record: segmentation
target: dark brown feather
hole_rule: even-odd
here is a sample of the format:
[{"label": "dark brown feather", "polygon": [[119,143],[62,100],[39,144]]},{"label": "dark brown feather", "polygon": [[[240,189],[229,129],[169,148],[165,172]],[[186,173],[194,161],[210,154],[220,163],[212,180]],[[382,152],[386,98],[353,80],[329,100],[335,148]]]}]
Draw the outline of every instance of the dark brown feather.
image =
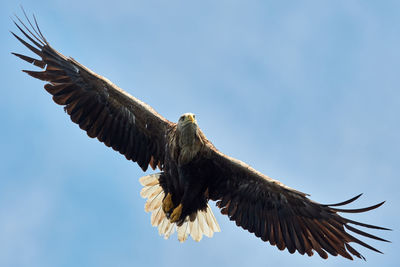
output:
[{"label": "dark brown feather", "polygon": [[295,249],[302,255],[304,255],[305,251],[305,247],[302,235],[302,232],[300,228],[294,220],[296,219],[294,218],[289,219],[291,220],[287,220],[287,222],[288,230],[292,240],[294,240]]},{"label": "dark brown feather", "polygon": [[[31,45],[21,38],[15,34],[16,33],[11,32],[14,37],[16,38],[24,45],[30,50],[39,56],[42,56],[43,55],[40,50],[39,50]],[[23,30],[22,32],[25,34],[25,33]]]},{"label": "dark brown feather", "polygon": [[346,209],[330,208],[333,210],[337,212],[352,213],[360,213],[368,211],[375,209],[379,207],[385,203],[385,201],[382,202],[375,205],[364,208],[358,209]]},{"label": "dark brown feather", "polygon": [[322,206],[329,207],[341,206],[349,204],[353,202],[359,198],[361,195],[362,197],[362,193],[358,195],[354,197],[353,197],[350,199],[339,203],[331,204],[322,204]]},{"label": "dark brown feather", "polygon": [[34,65],[40,68],[44,68],[46,65],[47,64],[40,60],[39,60],[23,55],[16,53],[11,53],[14,55]]}]

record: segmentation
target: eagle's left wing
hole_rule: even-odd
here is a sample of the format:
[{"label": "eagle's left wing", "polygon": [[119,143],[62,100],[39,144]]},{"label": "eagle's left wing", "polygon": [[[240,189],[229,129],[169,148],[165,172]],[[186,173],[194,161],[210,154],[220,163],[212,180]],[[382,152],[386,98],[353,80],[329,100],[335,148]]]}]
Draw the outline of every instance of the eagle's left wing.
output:
[{"label": "eagle's left wing", "polygon": [[35,71],[23,70],[28,74],[34,77],[48,82],[44,87],[53,97],[54,102],[63,106],[73,122],[77,123],[81,129],[85,130],[89,137],[95,138],[124,155],[127,159],[138,163],[145,172],[149,165],[154,169],[158,166],[161,170],[163,168],[166,139],[166,134],[175,124],[167,120],[146,104],[130,95],[104,77],[98,75],[75,60],[60,53],[51,47],[40,31],[35,19],[35,28],[26,16],[30,29],[17,17],[20,24],[14,23],[26,38],[26,40],[12,33],[20,42],[40,58],[34,58],[16,53],[14,55],[45,70],[39,72]]},{"label": "eagle's left wing", "polygon": [[238,225],[265,241],[269,241],[271,245],[275,245],[281,250],[287,248],[290,253],[297,251],[301,254],[313,255],[313,249],[323,258],[327,258],[329,253],[334,256],[339,255],[352,260],[351,254],[362,259],[365,258],[348,243],[354,242],[367,248],[380,253],[380,251],[358,239],[348,231],[370,238],[382,241],[388,241],[360,230],[351,225],[355,225],[374,229],[389,230],[385,228],[358,222],[340,216],[337,212],[350,213],[360,213],[380,207],[384,202],[369,207],[358,209],[345,209],[337,208],[357,200],[360,195],[340,203],[325,205],[312,201],[303,193],[288,187],[277,181],[270,178],[255,170],[246,164],[223,154],[214,148],[210,147],[209,159],[213,162],[212,169],[213,174],[210,178],[209,195],[212,200],[218,200],[217,205],[221,210],[222,214],[226,215]]}]

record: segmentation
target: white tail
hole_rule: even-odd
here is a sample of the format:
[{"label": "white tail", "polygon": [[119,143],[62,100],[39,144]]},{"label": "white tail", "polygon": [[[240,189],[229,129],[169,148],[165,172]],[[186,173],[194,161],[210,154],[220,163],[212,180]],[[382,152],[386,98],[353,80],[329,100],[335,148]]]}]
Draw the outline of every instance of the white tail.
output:
[{"label": "white tail", "polygon": [[140,193],[143,198],[147,198],[145,209],[146,212],[151,212],[151,222],[152,226],[158,227],[159,234],[164,236],[165,239],[168,239],[170,235],[176,231],[178,234],[178,240],[183,243],[189,235],[196,241],[200,241],[204,235],[211,238],[215,232],[220,232],[220,228],[208,203],[205,211],[198,211],[196,216],[190,216],[195,219],[191,221],[188,215],[185,219],[184,223],[178,227],[175,223],[171,223],[162,209],[162,202],[164,198],[164,192],[158,181],[160,173],[145,176],[139,179],[140,183],[144,186]]}]

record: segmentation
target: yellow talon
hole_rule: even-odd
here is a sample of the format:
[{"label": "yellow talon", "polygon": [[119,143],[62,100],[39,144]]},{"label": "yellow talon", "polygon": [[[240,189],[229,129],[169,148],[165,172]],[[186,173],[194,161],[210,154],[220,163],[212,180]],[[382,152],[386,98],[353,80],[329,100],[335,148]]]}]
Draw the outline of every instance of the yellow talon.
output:
[{"label": "yellow talon", "polygon": [[169,192],[166,197],[164,199],[162,203],[162,208],[165,214],[168,214],[173,208],[174,207],[172,199],[172,196]]},{"label": "yellow talon", "polygon": [[176,222],[180,219],[182,212],[182,204],[179,204],[173,211],[170,217],[170,222],[172,223]]}]

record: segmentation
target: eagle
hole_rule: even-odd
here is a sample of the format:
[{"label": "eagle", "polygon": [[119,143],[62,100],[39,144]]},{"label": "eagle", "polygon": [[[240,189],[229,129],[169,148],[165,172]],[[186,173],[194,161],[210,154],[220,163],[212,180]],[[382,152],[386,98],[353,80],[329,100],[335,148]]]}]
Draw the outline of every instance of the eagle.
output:
[{"label": "eagle", "polygon": [[54,102],[62,106],[73,122],[86,132],[89,137],[94,138],[124,155],[126,159],[137,163],[144,172],[150,167],[158,172],[143,177],[139,180],[142,185],[141,196],[146,199],[145,210],[151,213],[151,222],[166,239],[175,232],[182,243],[190,236],[196,241],[200,241],[203,236],[212,237],[220,228],[208,203],[210,200],[215,201],[221,212],[237,225],[281,250],[287,249],[291,254],[296,252],[310,256],[316,252],[324,259],[328,258],[328,253],[334,256],[338,255],[351,260],[355,257],[366,259],[350,243],[354,243],[378,253],[382,252],[361,240],[355,234],[368,238],[385,242],[389,241],[364,231],[360,227],[373,229],[386,230],[390,229],[352,220],[342,216],[341,213],[362,213],[380,207],[384,202],[364,208],[346,209],[342,207],[360,198],[360,194],[348,200],[333,204],[322,204],[309,199],[309,195],[289,187],[259,172],[243,162],[223,154],[208,140],[198,124],[194,113],[184,113],[176,123],[166,119],[147,104],[132,96],[104,77],[97,74],[70,57],[66,57],[52,47],[41,32],[35,16],[31,20],[24,11],[26,22],[15,16],[14,23],[23,36],[11,32],[15,38],[37,56],[33,57],[17,53],[11,54],[42,69],[41,71],[22,70],[33,77],[48,82],[44,87],[47,92],[51,94]]}]

